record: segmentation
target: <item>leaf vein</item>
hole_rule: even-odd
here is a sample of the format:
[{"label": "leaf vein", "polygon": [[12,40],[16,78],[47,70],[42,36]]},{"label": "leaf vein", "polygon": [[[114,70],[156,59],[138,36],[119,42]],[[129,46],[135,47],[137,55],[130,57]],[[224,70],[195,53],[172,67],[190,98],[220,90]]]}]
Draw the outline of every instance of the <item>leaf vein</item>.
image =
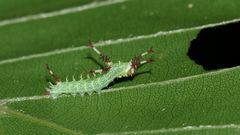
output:
[{"label": "leaf vein", "polygon": [[20,118],[26,121],[30,121],[30,122],[46,126],[46,127],[57,130],[58,131],[66,133],[72,135],[81,135],[82,133],[74,131],[74,130],[66,128],[62,126],[55,123],[51,122],[35,117],[34,117],[30,115],[25,114],[18,111],[14,110],[11,109],[6,107],[1,107],[0,105],[0,111],[5,112],[14,116],[18,118]]},{"label": "leaf vein", "polygon": [[[125,43],[139,40],[152,38],[161,36],[166,35],[170,35],[175,34],[192,31],[212,27],[223,25],[240,21],[240,18],[236,18],[238,19],[234,19],[217,23],[213,23],[199,26],[187,28],[178,29],[174,30],[166,31],[159,31],[159,32],[147,35],[141,35],[129,38],[120,38],[115,40],[111,40],[101,41],[95,44],[95,46],[99,47],[100,46],[105,46],[116,45],[116,44],[120,45],[120,43]],[[80,46],[78,47],[74,47],[56,50],[42,53],[37,54],[33,54],[25,56],[3,60],[0,61],[0,65],[17,62],[27,60],[39,58],[46,57],[54,55],[62,54],[76,51],[88,49],[86,46]]]},{"label": "leaf vein", "polygon": [[176,132],[180,132],[197,131],[213,129],[240,129],[240,125],[232,124],[228,124],[226,125],[206,125],[194,126],[190,126],[175,128],[171,128],[165,129],[165,128],[157,130],[150,130],[134,131],[123,132],[113,133],[102,133],[96,135],[124,135],[141,134],[150,134],[165,133]]},{"label": "leaf vein", "polygon": [[[124,90],[127,90],[139,88],[143,88],[151,86],[156,86],[165,85],[182,82],[185,81],[197,78],[199,78],[214,75],[216,75],[227,72],[240,69],[240,66],[235,66],[237,67],[228,68],[215,71],[213,71],[201,74],[191,76],[183,77],[175,79],[168,80],[166,81],[143,84],[140,84],[132,86],[123,87],[115,88],[104,90],[102,91],[103,95],[104,93],[113,92]],[[48,96],[32,96],[30,97],[18,97],[5,99],[1,99],[0,102],[0,107],[1,105],[10,104],[15,102],[19,102],[29,100],[35,100],[48,99],[52,97]],[[71,95],[63,95],[61,96],[58,97],[64,97],[69,96]]]},{"label": "leaf vein", "polygon": [[89,4],[73,7],[63,9],[46,13],[41,13],[32,15],[24,16],[16,18],[8,19],[0,21],[0,27],[2,27],[8,25],[20,23],[27,22],[34,20],[36,20],[48,18],[58,16],[74,13],[83,11],[100,7],[110,5],[119,3],[127,1],[125,0],[106,0],[108,1],[97,2],[93,2]]}]

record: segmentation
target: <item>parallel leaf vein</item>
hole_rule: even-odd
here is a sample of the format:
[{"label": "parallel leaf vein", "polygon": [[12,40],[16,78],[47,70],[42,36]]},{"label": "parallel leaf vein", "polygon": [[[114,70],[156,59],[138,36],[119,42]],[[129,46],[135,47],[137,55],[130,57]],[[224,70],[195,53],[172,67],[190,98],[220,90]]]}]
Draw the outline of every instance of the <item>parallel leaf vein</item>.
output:
[{"label": "parallel leaf vein", "polygon": [[[174,79],[160,82],[156,82],[152,83],[142,84],[131,86],[116,88],[109,89],[105,90],[102,91],[102,94],[110,92],[114,92],[123,90],[127,90],[139,88],[143,88],[151,86],[167,85],[170,84],[182,82],[188,80],[190,80],[196,78],[200,78],[202,77],[216,75],[230,71],[236,70],[240,69],[240,66],[235,66],[237,67],[228,68],[219,70],[206,73],[196,75]],[[1,105],[10,104],[15,102],[19,102],[29,100],[38,100],[52,98],[49,96],[34,96],[30,97],[17,97],[9,99],[1,99],[0,102],[0,107]],[[70,95],[64,95],[62,96],[58,96],[61,97],[65,97]]]},{"label": "parallel leaf vein", "polygon": [[80,135],[83,133],[77,132],[75,131],[64,127],[55,123],[41,119],[25,114],[22,113],[18,111],[16,111],[6,107],[1,107],[0,105],[0,111],[3,112],[7,113],[16,117],[22,119],[26,121],[30,121],[30,122],[45,126],[49,128],[54,129],[60,132],[66,133],[70,135]]},{"label": "parallel leaf vein", "polygon": [[58,16],[74,13],[83,11],[100,7],[115,4],[120,3],[125,1],[127,0],[106,0],[108,1],[96,2],[95,2],[88,4],[75,7],[67,8],[59,10],[46,13],[41,13],[33,15],[25,16],[17,18],[9,19],[0,21],[0,27],[2,27],[8,25],[20,23],[27,22],[34,20],[36,20],[48,18]]},{"label": "parallel leaf vein", "polygon": [[[205,125],[195,126],[191,126],[176,128],[172,128],[155,130],[151,130],[135,131],[124,132],[112,133],[102,133],[96,135],[124,135],[141,134],[153,134],[176,132],[181,132],[198,131],[204,130],[217,129],[240,129],[240,125],[232,124],[228,124],[226,125]],[[240,131],[240,130],[238,131],[239,133]]]},{"label": "parallel leaf vein", "polygon": [[[117,45],[115,44],[122,45],[119,43],[124,43],[134,41],[143,39],[147,39],[155,37],[159,37],[159,36],[175,34],[180,33],[191,31],[198,30],[206,28],[213,27],[221,25],[223,25],[240,21],[240,17],[236,19],[230,20],[217,23],[208,24],[194,27],[188,28],[184,28],[175,30],[165,31],[160,31],[156,33],[147,35],[141,35],[129,38],[122,38],[114,40],[108,40],[99,42],[94,45],[97,46],[104,46]],[[54,55],[62,54],[76,51],[88,49],[87,48],[86,46],[81,46],[79,47],[75,47],[62,49],[53,51],[36,54],[32,54],[27,56],[23,56],[15,58],[9,59],[4,60],[0,61],[0,65],[5,64],[17,62],[27,60],[39,58],[46,57]]]}]

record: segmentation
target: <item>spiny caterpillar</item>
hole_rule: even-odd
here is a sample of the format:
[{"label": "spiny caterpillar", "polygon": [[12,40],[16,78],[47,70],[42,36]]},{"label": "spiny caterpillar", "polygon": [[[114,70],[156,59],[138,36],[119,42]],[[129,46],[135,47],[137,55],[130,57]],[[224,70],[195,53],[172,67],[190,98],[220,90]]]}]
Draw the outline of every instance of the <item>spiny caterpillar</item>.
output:
[{"label": "spiny caterpillar", "polygon": [[[83,95],[86,93],[90,95],[94,92],[100,93],[101,90],[109,85],[115,78],[119,78],[133,76],[133,75],[138,67],[143,64],[147,63],[152,62],[152,59],[141,60],[142,57],[148,54],[153,52],[152,48],[151,48],[145,52],[136,57],[135,57],[128,62],[120,63],[112,63],[112,62],[109,57],[105,55],[101,52],[90,42],[89,41],[88,47],[93,49],[100,57],[103,61],[105,65],[106,66],[102,69],[95,70],[89,71],[95,76],[92,78],[76,80],[73,77],[73,81],[70,82],[66,80],[66,82],[62,82],[59,77],[55,74],[53,72],[46,63],[46,66],[48,71],[51,76],[52,76],[54,80],[56,85],[53,85],[50,81],[50,88],[46,88],[48,89],[46,90],[47,94],[54,98],[55,98],[62,94],[70,94],[75,96],[77,94]],[[96,76],[96,73],[101,74],[100,76]]]}]

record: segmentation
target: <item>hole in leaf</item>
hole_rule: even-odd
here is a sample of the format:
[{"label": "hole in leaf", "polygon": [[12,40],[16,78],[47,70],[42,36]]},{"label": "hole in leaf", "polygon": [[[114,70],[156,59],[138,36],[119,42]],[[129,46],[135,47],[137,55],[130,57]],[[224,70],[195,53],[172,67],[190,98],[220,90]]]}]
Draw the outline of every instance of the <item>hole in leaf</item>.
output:
[{"label": "hole in leaf", "polygon": [[240,44],[240,22],[238,23],[234,23],[226,25],[209,28],[204,29],[200,31],[200,32],[197,36],[197,38],[191,41],[191,44],[187,54],[191,59],[195,61],[195,63],[202,65],[205,70],[211,70],[224,68],[233,67],[239,65],[240,65],[240,48],[239,50]]}]

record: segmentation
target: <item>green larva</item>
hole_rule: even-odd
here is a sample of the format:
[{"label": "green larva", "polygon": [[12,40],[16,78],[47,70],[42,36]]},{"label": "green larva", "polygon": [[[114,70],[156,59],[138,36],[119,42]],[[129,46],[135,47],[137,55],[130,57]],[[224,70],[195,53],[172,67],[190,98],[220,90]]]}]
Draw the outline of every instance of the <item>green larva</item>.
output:
[{"label": "green larva", "polygon": [[[73,77],[73,81],[69,82],[70,81],[62,82],[60,78],[55,75],[51,69],[47,66],[48,71],[50,75],[54,78],[56,86],[55,84],[54,86],[51,82],[49,88],[48,87],[47,92],[51,97],[55,98],[62,94],[69,94],[74,95],[78,94],[83,95],[86,93],[90,95],[94,92],[100,93],[102,89],[108,86],[114,79],[119,78],[132,76],[135,72],[138,67],[143,64],[148,63],[152,61],[152,59],[140,60],[142,57],[148,54],[153,52],[152,48],[138,56],[132,59],[128,62],[120,63],[112,63],[108,56],[107,56],[102,53],[90,42],[88,46],[89,47],[93,49],[100,57],[106,65],[105,68],[91,71],[91,73],[96,77],[85,79],[75,80]],[[97,73],[102,75],[96,76],[95,76],[96,72]]]}]

